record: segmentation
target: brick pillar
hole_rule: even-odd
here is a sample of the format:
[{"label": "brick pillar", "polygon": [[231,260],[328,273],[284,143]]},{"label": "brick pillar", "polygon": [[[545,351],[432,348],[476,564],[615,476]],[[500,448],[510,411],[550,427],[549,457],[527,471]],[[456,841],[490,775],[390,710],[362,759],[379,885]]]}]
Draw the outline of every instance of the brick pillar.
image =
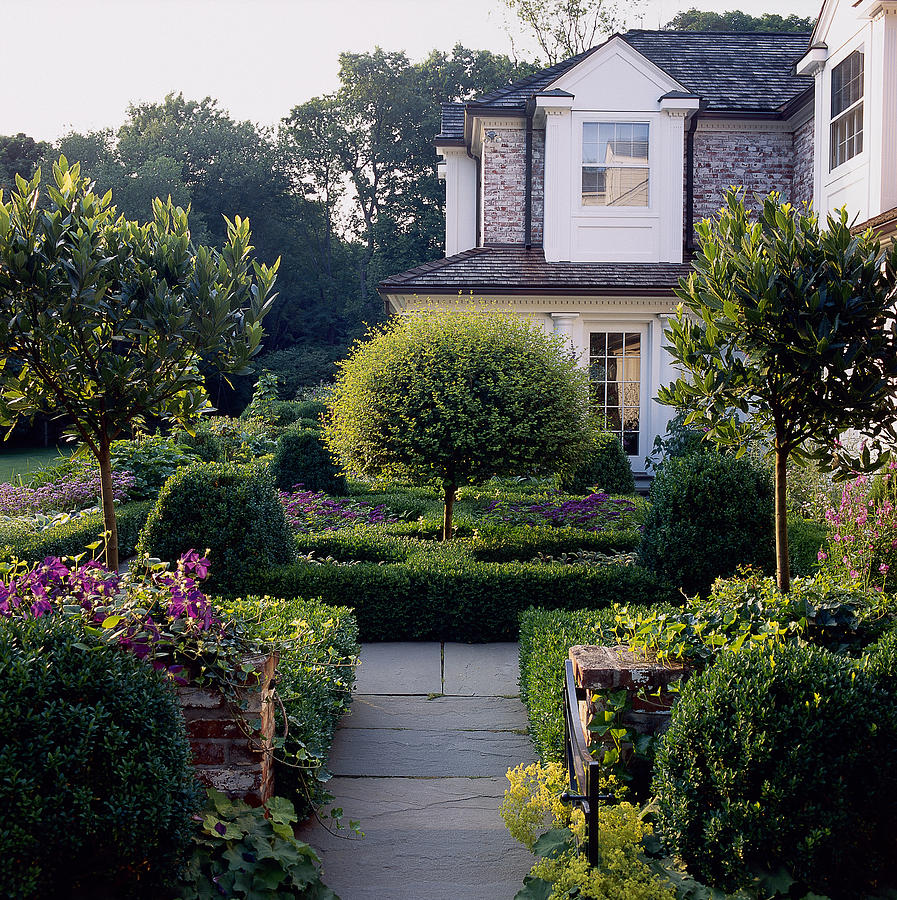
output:
[{"label": "brick pillar", "polygon": [[601,740],[588,731],[588,724],[597,713],[604,713],[600,697],[593,698],[592,692],[627,690],[631,707],[623,714],[622,723],[640,734],[661,734],[668,727],[671,711],[677,697],[667,689],[674,682],[687,679],[691,672],[690,667],[682,663],[664,662],[637,654],[624,646],[574,646],[569,649],[569,656],[573,663],[577,685],[587,690],[589,699],[579,704],[583,727],[588,740]]},{"label": "brick pillar", "polygon": [[258,806],[273,795],[274,680],[277,658],[273,655],[247,657],[244,661],[255,669],[255,681],[238,693],[236,702],[229,702],[221,692],[213,689],[188,686],[179,687],[177,692],[186,724],[198,778],[205,786],[216,788],[234,799],[242,799],[254,806]]}]

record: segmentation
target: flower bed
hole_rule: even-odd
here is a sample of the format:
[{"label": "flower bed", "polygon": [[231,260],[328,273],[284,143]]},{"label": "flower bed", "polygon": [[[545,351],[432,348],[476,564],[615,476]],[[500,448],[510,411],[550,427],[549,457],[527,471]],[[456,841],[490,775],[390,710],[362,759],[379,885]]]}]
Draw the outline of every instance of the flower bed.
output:
[{"label": "flower bed", "polygon": [[359,525],[378,525],[398,522],[398,518],[391,516],[383,504],[374,505],[345,498],[336,498],[320,492],[302,490],[302,485],[296,485],[292,492],[279,491],[279,495],[284,506],[288,522],[295,533],[304,534],[341,530]]},{"label": "flower bed", "polygon": [[[0,515],[12,517],[31,514],[74,510],[96,504],[101,492],[99,471],[81,473],[36,487],[0,483]],[[113,472],[113,496],[116,501],[122,502],[127,499],[129,490],[134,486],[134,478],[131,472]]]},{"label": "flower bed", "polygon": [[496,500],[489,504],[484,515],[484,519],[511,525],[550,525],[558,527],[570,526],[592,531],[599,531],[611,528],[619,529],[634,526],[639,507],[632,499],[625,497],[614,497],[602,492],[594,492],[585,497],[565,497],[559,493],[550,494],[533,502],[510,502],[506,500]]}]

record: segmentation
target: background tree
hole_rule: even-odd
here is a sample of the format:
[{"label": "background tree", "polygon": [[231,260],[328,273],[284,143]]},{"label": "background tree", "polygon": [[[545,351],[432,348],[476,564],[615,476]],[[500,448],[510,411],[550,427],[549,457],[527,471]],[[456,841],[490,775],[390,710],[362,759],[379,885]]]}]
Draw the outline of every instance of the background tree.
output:
[{"label": "background tree", "polygon": [[330,450],[341,459],[347,471],[370,477],[399,477],[420,484],[437,483],[445,500],[443,540],[451,538],[454,499],[459,486],[482,482],[495,475],[527,475],[559,471],[576,459],[588,442],[587,377],[560,340],[520,317],[492,313],[430,311],[396,319],[357,347],[341,367],[324,436]]},{"label": "background tree", "polygon": [[770,13],[755,16],[736,10],[720,13],[695,9],[689,9],[678,14],[664,26],[664,30],[693,31],[750,32],[809,33],[814,27],[815,19],[811,17],[800,17],[794,14],[784,17],[778,14]]},{"label": "background tree", "polygon": [[871,231],[859,237],[851,235],[845,210],[828,218],[826,230],[820,230],[817,215],[782,203],[775,192],[764,199],[757,219],[745,207],[742,193],[731,188],[721,213],[697,226],[700,247],[691,276],[676,291],[682,303],[668,333],[671,354],[686,375],[660,391],[659,401],[690,411],[685,421],[707,428],[709,440],[744,451],[749,440],[770,441],[775,461],[776,557],[778,588],[787,593],[790,583],[786,503],[788,458],[812,455],[830,469],[844,473],[884,464],[887,452],[873,460],[867,447],[854,459],[838,443],[842,432],[858,428],[874,442],[897,441],[897,311],[897,246],[883,257]]},{"label": "background tree", "polygon": [[224,371],[241,371],[258,350],[262,335],[261,321],[273,303],[272,289],[278,263],[270,267],[252,262],[248,220],[229,221],[222,251],[192,247],[185,210],[155,200],[152,223],[142,225],[118,215],[108,193],[102,197],[93,192],[93,185],[62,157],[53,169],[55,184],[41,197],[40,170],[29,183],[20,178],[8,203],[0,203],[0,416],[10,426],[20,416],[41,413],[67,416],[100,465],[107,565],[115,571],[118,566],[118,537],[112,491],[111,443],[150,413],[184,425],[209,406],[199,366],[202,359]]},{"label": "background tree", "polygon": [[36,141],[22,132],[14,136],[0,135],[0,188],[8,190],[15,186],[15,175],[20,175],[28,180],[32,177],[42,158],[49,148],[48,143]]},{"label": "background tree", "polygon": [[604,38],[617,31],[623,31],[645,6],[645,0],[631,0],[627,4],[616,0],[503,0],[504,5],[535,38],[550,65],[588,50]]}]

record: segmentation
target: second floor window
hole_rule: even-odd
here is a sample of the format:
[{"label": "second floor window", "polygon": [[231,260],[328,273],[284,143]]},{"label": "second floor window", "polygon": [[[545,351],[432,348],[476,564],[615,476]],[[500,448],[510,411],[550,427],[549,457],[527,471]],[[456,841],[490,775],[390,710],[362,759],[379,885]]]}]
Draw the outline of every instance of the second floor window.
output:
[{"label": "second floor window", "polygon": [[582,206],[645,207],[649,206],[649,123],[627,122],[610,122],[592,123],[583,123]]},{"label": "second floor window", "polygon": [[862,51],[855,51],[832,70],[831,133],[831,147],[830,170],[834,169],[861,152],[863,148],[863,91],[864,59]]}]

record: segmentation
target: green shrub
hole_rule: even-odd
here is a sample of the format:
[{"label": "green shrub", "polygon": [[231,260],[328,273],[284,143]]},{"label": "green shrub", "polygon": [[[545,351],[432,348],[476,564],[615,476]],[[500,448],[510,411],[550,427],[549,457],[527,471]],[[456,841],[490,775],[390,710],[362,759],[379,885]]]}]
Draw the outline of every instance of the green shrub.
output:
[{"label": "green shrub", "polygon": [[789,552],[792,576],[809,576],[814,574],[819,567],[818,554],[828,541],[828,528],[820,522],[794,515],[788,517]]},{"label": "green shrub", "polygon": [[651,573],[635,565],[584,566],[517,562],[497,563],[480,562],[458,541],[435,552],[426,547],[410,553],[404,562],[364,562],[353,565],[299,563],[263,570],[243,585],[243,591],[282,597],[317,597],[335,605],[347,603],[354,607],[361,640],[442,640],[476,642],[515,640],[518,632],[518,611],[535,604],[560,608],[603,607],[616,603],[637,602],[648,604],[676,599],[674,590]]},{"label": "green shrub", "polygon": [[326,415],[327,411],[327,404],[318,400],[298,400],[293,402],[293,406],[297,414],[297,418],[312,419],[320,425],[322,416]]},{"label": "green shrub", "polygon": [[[41,531],[35,531],[23,525],[0,525],[0,556],[7,558],[14,557],[27,561],[40,561],[49,556],[68,557],[85,553],[87,546],[101,540],[104,532],[103,515],[99,512]],[[117,523],[120,558],[125,559],[134,555],[141,530],[144,526],[152,508],[151,501],[125,503],[117,509]]]},{"label": "green shrub", "polygon": [[669,459],[658,472],[651,489],[651,504],[645,524],[640,551],[640,563],[689,593],[705,592],[716,577],[731,575],[739,565],[752,564],[769,571],[773,566],[774,529],[773,510],[773,489],[769,476],[745,457],[739,459],[710,452]]},{"label": "green shrub", "polygon": [[142,532],[137,547],[138,552],[172,562],[189,549],[208,550],[212,565],[209,583],[218,588],[232,585],[259,568],[287,563],[295,557],[295,548],[281,504],[267,473],[254,467],[211,463],[197,464],[181,469],[165,484]]},{"label": "green shrub", "polygon": [[488,562],[531,561],[540,554],[551,556],[583,550],[608,553],[633,551],[639,546],[640,532],[635,528],[594,532],[572,527],[480,525],[469,542],[474,559]]},{"label": "green shrub", "polygon": [[403,562],[421,543],[413,538],[391,534],[382,526],[356,526],[335,531],[302,534],[296,535],[296,544],[300,553],[304,555],[312,554],[316,558],[324,559],[329,558],[342,562]]},{"label": "green shrub", "polygon": [[278,438],[273,460],[270,468],[277,488],[284,491],[292,491],[296,485],[301,485],[307,490],[335,495],[344,495],[347,491],[346,480],[341,474],[323,443],[322,434],[319,430],[290,428]]},{"label": "green shrub", "polygon": [[611,494],[630,495],[635,493],[635,484],[632,470],[619,438],[612,434],[600,433],[593,438],[590,446],[577,467],[558,479],[561,489],[572,494],[588,494],[595,486],[601,491]]},{"label": "green shrub", "polygon": [[66,622],[47,618],[0,621],[0,836],[0,895],[8,898],[83,897],[157,897],[175,879],[186,855],[194,825],[191,817],[199,802],[183,720],[173,693],[152,668],[110,644],[87,648],[85,634]]},{"label": "green shrub", "polygon": [[[277,734],[288,733],[284,747],[277,751],[276,760],[285,764],[277,766],[276,779],[279,793],[291,788],[301,812],[306,813],[319,798],[327,757],[339,719],[349,707],[358,652],[358,628],[352,611],[345,607],[333,607],[314,600],[250,597],[216,603],[223,616],[240,619],[250,640],[278,652],[277,680],[278,696],[283,704],[283,710],[276,710]],[[286,715],[288,728],[284,728],[283,711]]]},{"label": "green shrub", "polygon": [[564,686],[564,670],[569,647],[583,644],[616,644],[613,634],[614,610],[609,608],[595,610],[579,609],[573,610],[530,607],[519,614],[519,665],[521,698],[527,709],[531,737],[542,762],[558,762],[563,760],[564,723],[562,709]]},{"label": "green shrub", "polygon": [[225,450],[221,438],[205,425],[196,428],[193,434],[183,431],[177,433],[176,438],[181,445],[185,447],[199,459],[204,462],[223,462],[225,458]]},{"label": "green shrub", "polygon": [[123,440],[112,442],[112,459],[113,471],[129,471],[134,477],[134,483],[127,496],[132,500],[146,500],[155,499],[162,486],[177,469],[196,461],[198,455],[186,450],[184,446],[172,439],[159,436],[152,436],[134,440]]},{"label": "green shrub", "polygon": [[656,471],[660,469],[666,460],[681,458],[704,452],[716,452],[712,445],[704,440],[705,432],[701,429],[684,425],[687,413],[679,412],[670,421],[663,436],[658,435],[655,439],[653,448],[648,461],[648,466]]},{"label": "green shrub", "polygon": [[897,752],[894,741],[895,700],[871,672],[862,670],[853,661],[816,648],[778,646],[723,653],[713,666],[686,685],[656,757],[654,786],[658,799],[660,826],[668,845],[682,858],[693,875],[728,890],[747,883],[754,867],[784,868],[815,892],[839,897],[864,895],[897,859],[893,810],[897,797]]}]

